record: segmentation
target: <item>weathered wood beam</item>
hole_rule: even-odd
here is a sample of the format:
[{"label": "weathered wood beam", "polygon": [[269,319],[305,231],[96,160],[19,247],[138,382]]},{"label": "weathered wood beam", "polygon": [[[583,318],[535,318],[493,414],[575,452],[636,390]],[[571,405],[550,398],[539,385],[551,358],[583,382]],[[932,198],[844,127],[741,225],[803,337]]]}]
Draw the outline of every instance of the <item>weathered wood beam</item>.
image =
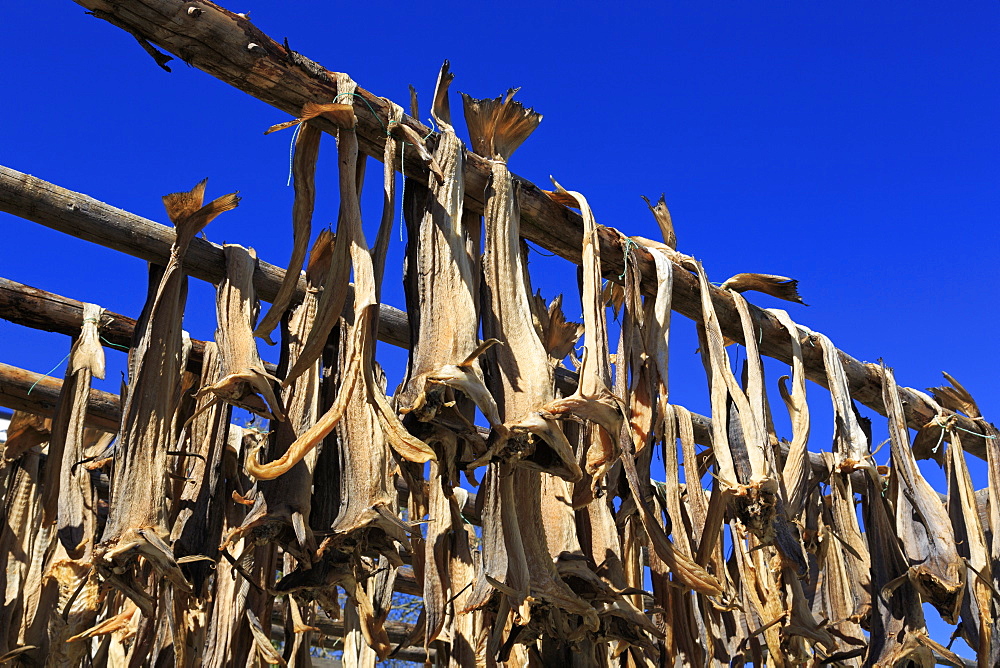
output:
[{"label": "weathered wood beam", "polygon": [[[81,332],[83,316],[83,302],[0,277],[0,318],[31,328],[75,337]],[[136,322],[133,318],[106,310],[99,326],[102,346],[129,349]],[[204,351],[204,341],[193,340],[189,361],[191,370],[200,369]]]},{"label": "weathered wood beam", "polygon": [[[9,365],[0,362],[0,405],[10,408],[48,417],[53,417],[62,386],[62,380],[38,374]],[[118,432],[121,416],[119,396],[91,388],[85,425],[109,432]]]},{"label": "weathered wood beam", "polygon": [[[274,41],[246,18],[207,1],[161,0],[74,0],[85,8],[106,12],[118,27],[122,26],[211,75],[295,117],[306,102],[329,102],[338,96],[335,79],[326,68]],[[580,215],[552,201],[540,188],[521,178],[521,236],[577,264],[581,263],[582,223]],[[359,87],[351,100],[357,110],[359,145],[370,156],[382,160],[389,101]],[[885,416],[880,366],[864,363],[841,351],[852,397]],[[773,316],[759,308],[751,308],[761,334],[761,353],[790,364],[792,348],[785,330]],[[469,152],[466,164],[466,207],[481,212],[490,168],[486,159]],[[686,271],[675,272],[673,308],[693,320],[701,321],[698,280]],[[615,280],[623,273],[622,235],[614,228],[600,228],[602,264],[606,279]],[[724,335],[743,343],[742,327],[730,294],[713,288],[712,295]],[[902,386],[900,390],[908,425],[917,429],[936,417],[935,408],[921,396]],[[827,383],[820,348],[804,345],[805,366],[809,379],[825,387]],[[649,251],[640,247],[635,253],[645,294],[655,294],[655,268]],[[407,176],[426,182],[426,171],[413,154],[405,167]],[[966,450],[985,459],[985,442],[971,435]],[[430,130],[414,118],[404,116],[403,122],[424,137]],[[958,425],[974,433],[980,432],[973,421],[959,415]],[[335,135],[331,123],[322,128]]]},{"label": "weathered wood beam", "polygon": [[[58,333],[74,337],[81,331],[83,316],[83,302],[0,277],[0,317],[11,322],[36,329]],[[100,326],[101,343],[106,347],[121,349],[130,347],[136,321],[128,316],[105,310]],[[192,347],[188,360],[188,370],[196,373],[200,372],[206,342],[191,338]],[[277,374],[277,366],[265,361],[265,367],[269,373]]]},{"label": "weathered wood beam", "polygon": [[[4,166],[0,166],[0,210],[90,242],[151,262],[166,264],[175,235],[172,228],[109,205],[83,194],[77,193]],[[184,260],[184,269],[190,275],[217,285],[225,276],[225,260],[222,246],[195,237]],[[381,340],[396,346],[408,346],[409,336],[406,313],[387,305],[381,305],[379,335]],[[259,299],[270,301],[274,298],[285,274],[285,269],[260,260],[253,279]],[[305,285],[304,277],[300,277],[299,294],[301,298]]]}]

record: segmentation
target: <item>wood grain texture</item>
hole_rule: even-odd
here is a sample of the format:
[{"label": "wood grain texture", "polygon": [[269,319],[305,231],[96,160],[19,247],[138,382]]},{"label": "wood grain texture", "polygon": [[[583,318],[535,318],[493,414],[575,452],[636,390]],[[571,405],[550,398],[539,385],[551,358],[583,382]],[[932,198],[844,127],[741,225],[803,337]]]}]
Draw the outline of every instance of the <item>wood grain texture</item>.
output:
[{"label": "wood grain texture", "polygon": [[[53,416],[63,384],[61,379],[45,376],[5,364],[0,363],[0,405],[13,409],[49,417]],[[109,432],[117,432],[121,414],[119,397],[112,394],[91,388],[85,425]]]},{"label": "wood grain texture", "polygon": [[[81,6],[110,13],[119,27],[125,26],[135,36],[142,37],[193,66],[295,117],[306,102],[328,103],[339,95],[332,72],[268,37],[248,19],[209,2],[185,2],[181,0],[75,0]],[[581,262],[582,222],[579,214],[551,200],[538,186],[516,176],[521,185],[521,236],[577,264]],[[352,99],[358,120],[357,132],[361,150],[381,161],[387,128],[388,101],[360,87]],[[841,350],[840,355],[848,377],[851,397],[885,416],[886,412],[882,399],[883,378],[878,366],[857,360]],[[773,316],[758,308],[751,308],[761,335],[760,353],[790,364],[791,345],[786,332]],[[470,151],[466,164],[466,208],[481,212],[484,207],[483,195],[490,172],[489,162]],[[698,280],[686,271],[677,271],[674,282],[673,309],[695,321],[701,320]],[[601,228],[599,232],[604,277],[618,282],[624,266],[620,232],[611,228]],[[712,298],[725,335],[742,344],[743,334],[731,295],[712,287]],[[900,388],[907,424],[918,429],[936,416],[935,407],[907,388]],[[809,379],[825,387],[826,381],[821,354],[802,332],[805,370]],[[643,277],[642,288],[645,295],[655,294],[655,270],[650,252],[641,247],[635,251],[635,260]],[[405,174],[427,183],[427,170],[410,154],[405,165]],[[984,459],[984,439],[970,436],[966,451]],[[402,122],[423,137],[431,130],[405,114]],[[977,434],[975,422],[959,415],[958,426]],[[335,134],[333,124],[321,123],[322,130]]]},{"label": "wood grain texture", "polygon": [[[0,166],[0,210],[90,242],[151,262],[166,264],[174,237],[173,228],[139,216],[10,168]],[[221,246],[196,237],[192,242],[185,261],[185,273],[217,285],[225,276],[225,257]],[[383,342],[402,347],[408,347],[408,326],[405,312],[383,304],[380,309],[379,337]],[[285,274],[285,269],[260,260],[254,274],[254,286],[261,300],[271,301],[276,295]],[[297,294],[299,299],[305,288],[304,278],[300,278]]]}]

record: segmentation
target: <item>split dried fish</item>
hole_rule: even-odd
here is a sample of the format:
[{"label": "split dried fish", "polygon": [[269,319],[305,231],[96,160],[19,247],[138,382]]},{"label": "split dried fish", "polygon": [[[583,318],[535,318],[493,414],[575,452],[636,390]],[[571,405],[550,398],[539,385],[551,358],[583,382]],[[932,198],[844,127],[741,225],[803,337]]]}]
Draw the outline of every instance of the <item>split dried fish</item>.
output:
[{"label": "split dried fish", "polygon": [[891,439],[891,466],[889,494],[895,508],[896,526],[909,567],[906,574],[923,599],[935,607],[947,623],[956,625],[964,594],[966,577],[965,565],[958,553],[947,512],[939,497],[920,472],[910,449],[903,409],[892,370],[883,367],[883,396],[886,407]]},{"label": "split dried fish", "polygon": [[[292,172],[294,195],[292,212],[293,244],[292,255],[282,282],[269,310],[254,330],[254,335],[273,345],[269,335],[278,325],[283,314],[290,306],[299,281],[311,234],[313,213],[316,195],[315,182],[315,169],[318,158],[322,132],[316,125],[303,120],[298,127],[293,151]],[[301,115],[302,119],[323,114],[321,110],[307,104]]]},{"label": "split dried fish", "polygon": [[451,123],[448,89],[454,77],[446,60],[440,71],[434,97],[433,116],[440,130],[435,156],[444,176],[443,180],[432,182],[426,190],[413,188],[413,192],[426,193],[424,202],[419,202],[419,220],[409,220],[410,238],[407,263],[407,304],[414,338],[406,380],[396,398],[400,411],[424,422],[433,420],[448,400],[448,389],[457,389],[470,398],[494,426],[500,424],[496,404],[485,386],[478,358],[485,350],[478,338],[478,298],[475,289],[479,262],[469,252],[469,235],[463,215],[465,150]]},{"label": "split dried fish", "polygon": [[[273,384],[281,381],[267,372],[257,350],[253,330],[259,304],[253,288],[253,274],[257,264],[256,251],[227,243],[224,247],[227,272],[226,279],[219,285],[216,302],[218,327],[216,335],[223,371],[223,378],[199,389],[196,399],[211,393],[220,401],[224,401],[270,419],[285,420],[283,409],[274,392]],[[247,400],[258,395],[266,401],[267,408],[263,410],[255,403]]]},{"label": "split dried fish", "polygon": [[[156,289],[149,316],[133,354],[135,364],[122,411],[122,427],[115,451],[111,501],[107,523],[94,559],[98,571],[115,586],[134,598],[137,591],[127,570],[133,554],[140,554],[153,564],[177,586],[184,588],[187,584],[166,541],[169,535],[166,519],[166,452],[173,447],[175,436],[169,428],[176,407],[182,343],[181,327],[186,291],[186,277],[183,272],[183,260],[191,240],[216,216],[237,206],[239,199],[235,194],[224,195],[204,205],[205,180],[190,191],[164,196],[164,203],[177,235],[170,253],[170,260]],[[151,614],[151,601],[141,596],[134,602],[147,613]]]}]

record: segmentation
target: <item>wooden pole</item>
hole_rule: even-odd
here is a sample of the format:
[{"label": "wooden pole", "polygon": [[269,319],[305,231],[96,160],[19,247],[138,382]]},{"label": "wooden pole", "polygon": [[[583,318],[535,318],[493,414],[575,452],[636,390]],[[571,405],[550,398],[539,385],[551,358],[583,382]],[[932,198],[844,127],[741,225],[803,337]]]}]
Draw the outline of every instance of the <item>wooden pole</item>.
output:
[{"label": "wooden pole", "polygon": [[[90,242],[151,262],[166,264],[175,235],[172,228],[114,207],[87,196],[0,165],[0,210]],[[225,257],[221,246],[195,237],[185,258],[184,269],[190,275],[217,285],[225,276]],[[379,340],[406,348],[410,341],[406,313],[387,305],[380,305]],[[254,275],[254,285],[260,300],[269,301],[275,297],[285,273],[281,267],[260,260]],[[300,298],[305,288],[304,277],[300,277],[298,293]]]},{"label": "wooden pole", "polygon": [[[175,55],[183,61],[295,117],[306,102],[328,103],[338,95],[335,79],[327,69],[270,38],[246,18],[209,2],[192,3],[178,0],[74,0],[95,14]],[[581,263],[582,221],[578,214],[552,201],[539,187],[519,177],[521,192],[521,236],[577,264]],[[357,131],[361,150],[381,161],[389,106],[386,100],[360,87],[352,99],[358,120]],[[881,390],[883,382],[880,366],[862,362],[840,351],[852,397],[885,416]],[[791,364],[791,345],[786,331],[773,316],[759,308],[751,307],[761,335],[760,353]],[[695,321],[702,320],[697,278],[681,269],[674,276],[673,309]],[[490,171],[489,162],[469,151],[465,175],[466,208],[483,211],[483,196]],[[621,233],[611,227],[599,229],[604,278],[617,281],[624,264]],[[742,344],[742,329],[731,294],[713,287],[712,296],[724,335]],[[920,395],[904,387],[899,388],[908,425],[918,429],[936,417],[936,409]],[[808,334],[801,332],[807,377],[826,388],[827,381],[820,348],[809,344]],[[650,252],[640,247],[635,252],[635,261],[643,277],[642,288],[646,295],[656,294],[655,269]],[[407,176],[426,182],[428,172],[413,157],[405,166]],[[967,439],[967,451],[985,458],[985,442],[972,434]],[[424,137],[430,130],[408,115],[401,121]],[[975,434],[979,431],[975,422],[959,415],[957,425]],[[332,134],[337,132],[331,123],[321,127]]]},{"label": "wooden pole", "polygon": [[[10,408],[48,417],[53,417],[62,386],[62,379],[41,375],[2,363],[0,363],[0,405]],[[118,431],[121,417],[120,402],[116,395],[91,388],[85,425],[113,433]]]},{"label": "wooden pole", "polygon": [[[28,327],[75,337],[81,330],[83,315],[83,302],[42,290],[0,277],[0,318]],[[103,346],[126,350],[130,347],[136,322],[134,319],[105,309],[100,326],[101,342]],[[188,370],[196,373],[200,372],[206,342],[192,338],[192,347],[188,361]],[[275,364],[265,362],[265,367],[269,373],[275,374],[278,370]]]}]

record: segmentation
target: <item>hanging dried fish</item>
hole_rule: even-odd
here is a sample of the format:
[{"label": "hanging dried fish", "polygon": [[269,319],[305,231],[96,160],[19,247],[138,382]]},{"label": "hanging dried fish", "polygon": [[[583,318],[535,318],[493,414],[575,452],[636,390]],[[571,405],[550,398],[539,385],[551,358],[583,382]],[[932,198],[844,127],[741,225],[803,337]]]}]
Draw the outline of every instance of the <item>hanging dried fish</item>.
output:
[{"label": "hanging dried fish", "polygon": [[961,609],[961,623],[957,630],[971,647],[976,648],[978,656],[988,657],[993,632],[992,593],[997,587],[990,585],[989,576],[991,563],[983,525],[980,521],[973,487],[960,436],[954,429],[948,434],[949,444],[947,472],[948,482],[947,507],[953,529],[957,549],[971,571],[967,576],[967,586]]},{"label": "hanging dried fish", "polygon": [[[259,449],[250,452],[245,465],[247,471],[258,480],[273,479],[287,472],[333,430],[343,417],[355,385],[361,382],[392,448],[406,460],[423,463],[435,457],[433,451],[424,443],[406,432],[389,405],[384,393],[376,388],[373,376],[373,341],[377,311],[376,291],[373,264],[362,229],[359,197],[356,175],[358,148],[353,107],[340,105],[335,115],[327,114],[327,118],[337,123],[339,128],[338,154],[341,202],[337,241],[334,245],[330,265],[316,309],[317,317],[297,361],[291,367],[282,385],[287,386],[319,358],[336,318],[330,311],[329,293],[339,290],[340,283],[329,283],[332,276],[339,278],[337,267],[342,263],[348,273],[353,265],[355,277],[354,323],[349,343],[350,359],[343,383],[333,404],[308,430],[299,435],[280,458],[267,464],[260,464],[258,459]],[[351,96],[357,85],[345,75],[340,75],[340,96]],[[344,303],[338,298],[337,314]],[[344,276],[344,291],[348,285]]]},{"label": "hanging dried fish", "polygon": [[411,315],[412,349],[407,376],[396,399],[401,412],[423,422],[431,421],[449,400],[447,389],[457,389],[473,400],[493,426],[500,424],[496,404],[485,386],[478,358],[492,343],[478,341],[478,302],[476,291],[477,261],[469,254],[469,240],[463,217],[465,151],[451,124],[448,89],[453,77],[446,60],[440,71],[434,97],[433,116],[440,129],[435,157],[445,178],[439,182],[432,182],[427,190],[412,188],[412,192],[426,192],[420,220],[410,220],[410,240],[407,264],[407,308]]},{"label": "hanging dried fish", "polygon": [[[285,388],[292,383],[298,375],[305,372],[322,355],[323,347],[342,312],[349,292],[350,269],[349,243],[334,244],[333,255],[326,274],[319,283],[322,288],[314,326],[303,345],[303,350],[298,360],[289,370],[282,384]],[[308,103],[304,106],[302,118],[273,126],[269,132],[281,129],[319,117],[332,122],[339,127],[353,127],[355,120],[353,108],[350,104],[322,104]],[[342,224],[345,228],[355,224],[349,202],[341,198],[337,233],[339,238],[346,238]],[[341,164],[341,184],[345,182],[344,168]],[[351,169],[349,179],[353,183],[356,175]],[[300,279],[296,272],[295,283]]]},{"label": "hanging dried fish", "polygon": [[617,459],[619,453],[618,440],[624,418],[620,400],[612,394],[609,388],[611,381],[608,359],[607,326],[603,303],[599,297],[601,290],[601,271],[597,223],[583,194],[567,191],[554,181],[560,198],[574,201],[583,214],[583,250],[582,254],[583,278],[582,302],[584,309],[584,351],[577,389],[573,395],[548,403],[540,413],[544,417],[565,418],[571,416],[594,422],[601,426],[584,452],[585,472],[592,480],[591,491],[595,491],[603,476]]},{"label": "hanging dried fish", "polygon": [[810,417],[809,408],[806,398],[806,381],[800,336],[798,328],[785,311],[775,309],[770,311],[787,331],[790,337],[792,352],[792,378],[793,388],[790,392],[785,384],[789,377],[783,375],[779,380],[779,391],[788,411],[792,426],[793,437],[781,473],[787,501],[786,506],[790,519],[803,516],[805,509],[805,498],[807,493],[810,473],[809,454],[807,449],[810,432]]},{"label": "hanging dried fish", "polygon": [[[253,274],[257,264],[256,251],[227,243],[224,247],[227,272],[226,279],[219,285],[216,302],[218,327],[216,335],[224,376],[217,381],[200,389],[195,398],[213,394],[218,401],[224,401],[270,419],[283,421],[285,417],[272,385],[281,381],[267,372],[257,350],[253,330],[259,305],[253,287]],[[258,403],[261,396],[268,407],[262,410]]]},{"label": "hanging dried fish", "polygon": [[887,502],[871,481],[865,512],[866,535],[871,558],[872,613],[870,620],[870,642],[865,656],[864,667],[909,665],[921,668],[929,668],[935,664],[931,650],[919,642],[918,638],[926,635],[923,612],[916,589],[906,575],[908,569],[897,538],[897,527],[891,518]]},{"label": "hanging dried fish", "polygon": [[891,442],[891,470],[889,494],[895,508],[896,526],[906,558],[911,565],[906,573],[917,592],[937,609],[947,623],[956,625],[964,594],[966,575],[965,565],[958,553],[947,512],[939,497],[920,472],[909,446],[906,424],[892,369],[883,367],[883,392],[889,423]]},{"label": "hanging dried fish", "polygon": [[763,387],[758,370],[759,358],[755,353],[756,337],[752,331],[745,304],[737,293],[733,296],[741,315],[749,359],[757,362],[750,367],[753,386],[743,391],[730,370],[728,356],[723,348],[721,331],[706,274],[699,263],[698,270],[707,346],[703,346],[711,376],[710,384],[713,416],[713,448],[719,467],[719,479],[730,489],[736,501],[736,511],[739,518],[764,544],[772,544],[776,535],[778,492],[773,452],[766,442],[763,426]]},{"label": "hanging dried fish", "polygon": [[495,457],[575,481],[582,475],[571,448],[557,423],[539,411],[555,397],[553,368],[532,316],[529,286],[520,247],[518,190],[506,164],[512,154],[541,122],[541,115],[512,100],[515,90],[510,90],[505,97],[478,100],[463,94],[466,118],[475,151],[491,158],[491,180],[487,195],[486,226],[484,334],[501,342],[489,352],[499,374],[494,392],[505,421],[505,433],[495,440],[482,462]]},{"label": "hanging dried fish", "polygon": [[96,526],[89,475],[78,463],[84,459],[84,425],[92,377],[104,379],[105,367],[104,351],[99,339],[99,324],[105,310],[95,304],[83,304],[83,329],[74,342],[53,425],[43,488],[43,507],[46,524],[57,520],[60,541],[71,558],[80,558],[90,547]]},{"label": "hanging dried fish", "polygon": [[163,198],[167,213],[176,228],[177,237],[171,249],[170,260],[157,287],[148,318],[133,354],[135,365],[122,411],[122,427],[116,447],[109,515],[101,542],[95,550],[95,566],[104,577],[134,600],[149,615],[153,602],[136,587],[128,570],[134,554],[141,554],[177,586],[187,586],[165,539],[170,535],[166,524],[166,456],[175,443],[170,427],[176,405],[182,342],[181,328],[186,290],[186,277],[183,273],[183,260],[191,239],[216,216],[237,206],[239,199],[234,193],[203,204],[206,181],[202,181],[190,192],[167,195]]},{"label": "hanging dried fish", "polygon": [[[315,202],[315,170],[318,157],[322,132],[316,125],[307,121],[307,117],[314,118],[324,112],[308,102],[301,115],[302,121],[297,129],[292,165],[292,175],[294,194],[292,213],[293,245],[292,255],[282,282],[269,310],[254,330],[254,336],[262,338],[273,346],[269,335],[278,325],[283,314],[290,306],[299,281],[312,229],[312,218]],[[272,132],[276,128],[271,128],[265,134]]]}]

